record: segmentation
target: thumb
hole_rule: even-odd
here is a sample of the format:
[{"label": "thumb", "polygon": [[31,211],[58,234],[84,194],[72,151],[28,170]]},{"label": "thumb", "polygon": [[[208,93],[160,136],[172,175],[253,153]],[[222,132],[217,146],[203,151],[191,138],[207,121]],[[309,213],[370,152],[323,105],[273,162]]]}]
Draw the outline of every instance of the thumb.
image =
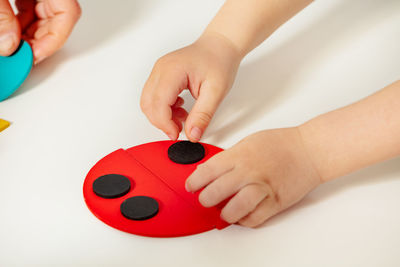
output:
[{"label": "thumb", "polygon": [[220,88],[213,87],[209,82],[205,81],[201,86],[199,92],[198,98],[188,116],[185,125],[185,132],[187,136],[191,142],[198,142],[201,138],[204,132],[208,126],[214,114],[222,100],[226,92]]},{"label": "thumb", "polygon": [[15,52],[19,45],[20,41],[21,32],[20,28],[19,23],[8,1],[9,0],[0,0],[0,56],[8,56]]}]

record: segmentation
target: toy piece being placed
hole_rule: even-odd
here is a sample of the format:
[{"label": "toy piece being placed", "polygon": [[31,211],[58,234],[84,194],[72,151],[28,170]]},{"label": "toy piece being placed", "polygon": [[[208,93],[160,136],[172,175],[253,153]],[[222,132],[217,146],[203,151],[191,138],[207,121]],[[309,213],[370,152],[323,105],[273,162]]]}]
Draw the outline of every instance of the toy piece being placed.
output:
[{"label": "toy piece being placed", "polygon": [[10,56],[6,57],[0,56],[0,102],[6,99],[14,93],[22,84],[30,73],[33,63],[33,56],[32,49],[26,41],[21,41],[20,45],[16,51]]},{"label": "toy piece being placed", "polygon": [[193,143],[189,141],[182,141],[174,144],[169,147],[168,152],[168,156],[173,162],[183,164],[191,164],[199,161],[204,157],[205,153],[204,147],[199,143]]},{"label": "toy piece being placed", "polygon": [[[202,163],[223,149],[207,144],[201,143],[194,144],[187,141],[176,142],[172,141],[160,141],[139,145],[126,150],[120,149],[108,155],[95,164],[86,177],[83,188],[83,192],[86,203],[93,214],[105,223],[117,229],[134,234],[153,237],[175,237],[196,234],[217,228],[222,229],[229,225],[220,218],[222,204],[216,207],[206,208],[201,205],[198,200],[199,192],[190,193],[185,190],[185,182],[188,177],[195,169],[197,165]],[[179,158],[184,159],[181,164],[171,160],[171,153],[173,159]]]}]

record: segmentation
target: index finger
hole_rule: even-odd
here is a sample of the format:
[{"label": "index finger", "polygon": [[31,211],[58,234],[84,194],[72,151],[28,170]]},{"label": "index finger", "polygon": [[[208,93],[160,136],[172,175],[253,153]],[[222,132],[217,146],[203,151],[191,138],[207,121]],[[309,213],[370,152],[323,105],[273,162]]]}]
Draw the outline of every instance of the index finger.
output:
[{"label": "index finger", "polygon": [[[177,101],[180,93],[184,90],[186,86],[185,81],[187,80],[185,74],[178,71],[172,71],[165,67],[160,70],[154,70],[150,76],[144,87],[141,98],[141,106],[142,110],[153,125],[160,129],[168,135],[170,139],[175,140],[178,138],[179,132],[179,127],[175,122],[173,116],[173,108]],[[158,69],[156,65],[154,69]]]}]

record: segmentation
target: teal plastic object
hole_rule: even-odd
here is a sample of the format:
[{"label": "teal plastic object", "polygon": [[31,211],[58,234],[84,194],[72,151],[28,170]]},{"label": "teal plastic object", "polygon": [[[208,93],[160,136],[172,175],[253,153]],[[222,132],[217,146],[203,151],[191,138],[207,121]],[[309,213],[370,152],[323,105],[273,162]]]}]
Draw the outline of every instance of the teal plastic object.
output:
[{"label": "teal plastic object", "polygon": [[33,53],[31,48],[26,41],[22,41],[19,47],[15,53],[11,56],[5,57],[0,56],[0,101],[4,100],[13,94],[21,85],[25,80],[29,74],[33,64]]}]

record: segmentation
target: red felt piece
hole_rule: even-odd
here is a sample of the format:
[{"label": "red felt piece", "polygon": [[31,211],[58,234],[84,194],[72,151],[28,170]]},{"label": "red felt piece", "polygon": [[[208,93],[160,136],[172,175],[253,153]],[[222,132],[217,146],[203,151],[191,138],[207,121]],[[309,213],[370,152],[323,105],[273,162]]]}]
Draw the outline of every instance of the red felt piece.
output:
[{"label": "red felt piece", "polygon": [[[153,237],[175,237],[196,234],[216,228],[221,229],[229,225],[220,218],[221,207],[204,208],[198,201],[198,193],[188,193],[184,187],[187,177],[195,170],[196,166],[222,150],[214,146],[202,143],[205,149],[205,158],[198,163],[183,165],[172,162],[168,157],[167,152],[169,147],[175,141],[160,141],[137,146],[126,150],[120,149],[108,155],[99,161],[89,172],[84,182],[83,193],[87,205],[94,215],[107,224],[117,229],[134,234]],[[139,195],[151,197],[158,201],[160,211],[152,218],[142,221],[129,220],[120,213],[120,205],[125,199]],[[95,179],[106,174],[120,174],[129,178],[131,182],[131,190],[124,196],[113,199],[106,199],[98,196],[93,192],[92,184]]]}]

